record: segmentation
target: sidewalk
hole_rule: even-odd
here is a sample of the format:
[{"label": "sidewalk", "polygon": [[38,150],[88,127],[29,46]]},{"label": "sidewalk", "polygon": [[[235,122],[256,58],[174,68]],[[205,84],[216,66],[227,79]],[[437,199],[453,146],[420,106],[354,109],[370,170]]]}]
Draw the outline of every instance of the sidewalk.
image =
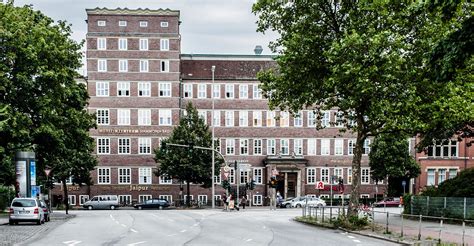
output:
[{"label": "sidewalk", "polygon": [[[57,211],[53,211],[50,215],[52,220],[62,220],[74,217],[74,215],[68,214],[66,214],[64,210],[61,210]],[[3,225],[8,225],[9,221],[8,214],[1,214],[0,217],[0,226]]]}]

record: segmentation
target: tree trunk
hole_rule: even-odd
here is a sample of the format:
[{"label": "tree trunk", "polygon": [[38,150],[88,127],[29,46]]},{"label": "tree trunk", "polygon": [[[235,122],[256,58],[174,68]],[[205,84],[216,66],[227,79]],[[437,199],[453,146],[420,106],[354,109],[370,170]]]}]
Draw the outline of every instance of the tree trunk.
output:
[{"label": "tree trunk", "polygon": [[190,201],[191,203],[190,198],[190,183],[188,180],[186,184],[187,186],[187,192],[186,203],[187,207],[190,207]]},{"label": "tree trunk", "polygon": [[350,199],[348,211],[348,218],[358,214],[359,200],[360,193],[359,188],[360,190],[361,176],[361,158],[363,149],[363,145],[366,138],[365,134],[359,131],[357,134],[356,144],[354,150],[352,164],[352,186]]},{"label": "tree trunk", "polygon": [[63,203],[65,206],[65,210],[67,215],[68,213],[69,206],[68,199],[68,193],[66,184],[66,180],[61,180],[63,189]]}]

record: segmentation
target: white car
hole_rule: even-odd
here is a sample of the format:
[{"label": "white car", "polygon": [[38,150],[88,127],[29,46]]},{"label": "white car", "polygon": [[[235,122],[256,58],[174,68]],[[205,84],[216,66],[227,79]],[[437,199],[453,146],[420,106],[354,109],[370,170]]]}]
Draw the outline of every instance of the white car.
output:
[{"label": "white car", "polygon": [[45,220],[43,208],[41,206],[40,200],[33,198],[14,198],[9,209],[9,225],[17,224],[20,222],[34,222],[40,226]]},{"label": "white car", "polygon": [[319,198],[313,197],[301,197],[300,199],[296,199],[291,203],[291,207],[296,207],[298,208],[306,206],[306,204],[309,206],[318,206],[318,207],[322,206],[326,206],[326,205],[325,201]]}]

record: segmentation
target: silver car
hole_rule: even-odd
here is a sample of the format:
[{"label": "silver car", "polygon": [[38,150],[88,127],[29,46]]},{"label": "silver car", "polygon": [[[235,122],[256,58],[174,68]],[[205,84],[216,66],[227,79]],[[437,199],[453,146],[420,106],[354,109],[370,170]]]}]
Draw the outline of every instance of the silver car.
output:
[{"label": "silver car", "polygon": [[15,198],[12,202],[9,211],[9,225],[17,224],[20,222],[35,222],[39,225],[45,222],[44,212],[42,208],[39,200],[35,198]]},{"label": "silver car", "polygon": [[99,196],[95,196],[90,200],[88,201],[83,204],[83,207],[90,210],[95,209],[109,209],[113,210],[119,207],[119,203],[118,196],[116,195],[97,195]]}]

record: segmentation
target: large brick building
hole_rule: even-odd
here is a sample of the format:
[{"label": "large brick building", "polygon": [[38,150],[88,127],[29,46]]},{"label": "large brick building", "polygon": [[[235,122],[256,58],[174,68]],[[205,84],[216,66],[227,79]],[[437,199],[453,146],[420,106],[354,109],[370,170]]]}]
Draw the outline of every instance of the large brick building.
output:
[{"label": "large brick building", "polygon": [[[249,195],[253,205],[263,205],[269,193],[267,184],[273,169],[278,171],[278,190],[285,198],[303,195],[327,196],[331,193],[329,183],[337,183],[336,179],[343,178],[346,188],[344,194],[349,195],[352,178],[351,161],[355,140],[353,134],[340,132],[342,127],[336,123],[336,110],[326,111],[321,120],[317,120],[312,110],[303,110],[295,117],[283,111],[269,111],[267,100],[263,98],[256,75],[258,71],[276,65],[271,56],[259,55],[193,55],[180,53],[179,11],[160,9],[156,10],[142,9],[87,9],[88,18],[87,49],[88,92],[91,97],[89,108],[91,113],[96,113],[98,128],[91,130],[91,136],[96,139],[96,149],[99,165],[92,173],[94,185],[89,187],[68,186],[70,204],[78,205],[91,196],[99,194],[117,194],[123,203],[131,203],[153,197],[162,197],[172,201],[180,199],[180,182],[153,175],[156,164],[153,159],[153,149],[159,147],[160,139],[167,137],[179,121],[180,113],[188,102],[192,102],[209,125],[215,121],[215,137],[219,139],[221,152],[229,163],[240,162],[244,168],[240,172],[240,183],[245,183],[255,179],[256,187]],[[361,196],[370,197],[384,192],[386,186],[382,184],[376,189],[370,174],[367,155],[370,150],[370,140],[366,140],[362,159]],[[210,202],[211,190],[191,185],[191,198]],[[224,192],[220,184],[224,176],[216,177],[216,200]],[[327,184],[324,190],[315,189],[316,181],[322,181]],[[237,182],[235,174],[232,169],[228,179],[232,185]],[[333,191],[337,198],[341,196],[335,184]],[[315,125],[320,123],[326,128],[317,131]],[[214,100],[214,119],[210,119]],[[211,66],[216,66],[213,81]],[[55,189],[56,194],[60,195],[60,189]]]}]

